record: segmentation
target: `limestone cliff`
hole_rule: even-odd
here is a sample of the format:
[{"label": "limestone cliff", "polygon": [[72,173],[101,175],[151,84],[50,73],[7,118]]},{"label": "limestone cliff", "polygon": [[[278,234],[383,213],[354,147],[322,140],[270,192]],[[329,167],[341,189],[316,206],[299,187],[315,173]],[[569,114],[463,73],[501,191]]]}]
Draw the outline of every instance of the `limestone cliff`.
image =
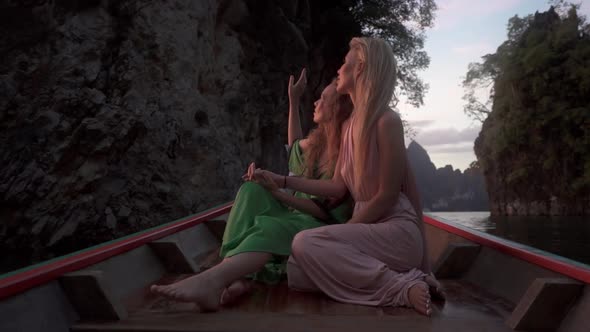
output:
[{"label": "limestone cliff", "polygon": [[323,84],[333,76],[347,48],[347,40],[358,30],[332,1],[317,3],[305,1],[269,0],[188,0],[158,1],[157,0],[0,1],[0,50],[3,60],[0,64],[0,230],[1,272],[189,215],[232,199],[250,160],[276,171],[286,170],[285,153],[287,105],[286,81],[288,77],[307,65],[311,74],[310,88],[304,102],[309,106]]},{"label": "limestone cliff", "polygon": [[483,64],[471,65],[467,76],[493,84],[491,96],[491,111],[487,114],[480,133],[475,142],[474,149],[485,176],[490,199],[490,210],[493,215],[551,215],[566,216],[590,214],[590,77],[590,27],[577,14],[575,7],[560,15],[552,6],[548,11],[520,18],[516,16],[510,19],[508,26],[508,39],[498,47],[495,53],[486,55]]},{"label": "limestone cliff", "polygon": [[476,163],[471,166],[462,172],[458,169],[454,169],[452,165],[448,165],[437,169],[431,160],[426,150],[416,141],[412,141],[407,148],[407,152],[409,163],[415,175],[418,188],[422,201],[423,207],[425,211],[488,211],[489,209],[487,193],[483,175]]}]

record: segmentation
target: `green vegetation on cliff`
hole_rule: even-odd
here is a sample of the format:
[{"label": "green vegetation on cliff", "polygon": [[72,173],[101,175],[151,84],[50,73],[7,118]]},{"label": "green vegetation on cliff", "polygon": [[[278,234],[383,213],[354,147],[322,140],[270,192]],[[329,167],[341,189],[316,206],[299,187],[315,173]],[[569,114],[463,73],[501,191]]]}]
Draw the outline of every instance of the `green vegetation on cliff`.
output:
[{"label": "green vegetation on cliff", "polygon": [[[565,9],[551,7],[547,12],[537,13],[522,18],[515,16],[508,21],[508,40],[498,47],[496,53],[484,56],[482,63],[470,64],[464,83],[466,90],[466,113],[477,119],[484,120],[482,131],[475,143],[475,151],[486,178],[492,212],[498,214],[578,214],[589,213],[590,177],[590,28],[578,14],[575,5]],[[475,97],[475,90],[491,85],[490,101],[481,103]]]}]

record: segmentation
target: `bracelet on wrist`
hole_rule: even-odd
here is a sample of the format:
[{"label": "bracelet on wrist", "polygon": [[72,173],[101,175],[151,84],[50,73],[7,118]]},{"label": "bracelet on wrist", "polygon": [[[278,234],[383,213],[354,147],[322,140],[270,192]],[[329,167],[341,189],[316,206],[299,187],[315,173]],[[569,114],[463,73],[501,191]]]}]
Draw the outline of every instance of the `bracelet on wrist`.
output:
[{"label": "bracelet on wrist", "polygon": [[283,187],[281,188],[286,188],[286,180],[287,176],[284,176]]}]

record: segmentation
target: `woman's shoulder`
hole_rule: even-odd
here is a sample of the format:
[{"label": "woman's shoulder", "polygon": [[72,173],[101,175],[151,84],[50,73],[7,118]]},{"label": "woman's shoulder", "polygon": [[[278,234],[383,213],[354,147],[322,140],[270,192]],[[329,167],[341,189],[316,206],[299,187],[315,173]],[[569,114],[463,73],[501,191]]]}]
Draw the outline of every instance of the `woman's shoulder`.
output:
[{"label": "woman's shoulder", "polygon": [[293,143],[295,144],[293,145],[297,144],[301,150],[304,150],[308,148],[309,146],[309,140],[306,136],[306,138],[300,139]]},{"label": "woman's shoulder", "polygon": [[392,129],[398,127],[402,127],[402,122],[401,118],[398,113],[392,110],[391,108],[387,107],[387,111],[386,111],[382,113],[377,121],[378,128],[381,129]]}]

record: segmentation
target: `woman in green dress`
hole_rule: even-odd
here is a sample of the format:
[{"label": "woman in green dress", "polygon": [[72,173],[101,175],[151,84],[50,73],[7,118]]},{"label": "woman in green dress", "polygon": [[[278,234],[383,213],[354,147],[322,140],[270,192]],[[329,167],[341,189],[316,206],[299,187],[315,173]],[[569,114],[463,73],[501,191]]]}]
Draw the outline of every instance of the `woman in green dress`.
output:
[{"label": "woman in green dress", "polygon": [[[268,283],[276,283],[284,273],[284,262],[291,252],[291,243],[293,238],[299,231],[322,226],[331,223],[345,222],[351,216],[352,206],[348,200],[338,199],[330,200],[297,192],[290,194],[280,190],[273,180],[264,179],[254,182],[250,181],[255,167],[252,163],[244,179],[248,181],[241,186],[229,216],[220,253],[224,259],[220,264],[206,271],[170,285],[151,287],[152,292],[180,301],[194,302],[204,311],[217,310],[220,304],[226,304],[248,291],[248,283],[242,278],[249,276],[256,280]],[[290,77],[288,89],[289,95],[289,121],[288,144],[290,149],[289,158],[289,170],[293,175],[317,179],[331,179],[338,159],[343,124],[348,118],[352,110],[351,98],[337,94],[335,81],[328,85],[314,104],[314,122],[318,125],[306,138],[302,138],[299,116],[299,101],[306,84],[306,76],[304,68],[297,83],[293,84],[294,78]]]}]

